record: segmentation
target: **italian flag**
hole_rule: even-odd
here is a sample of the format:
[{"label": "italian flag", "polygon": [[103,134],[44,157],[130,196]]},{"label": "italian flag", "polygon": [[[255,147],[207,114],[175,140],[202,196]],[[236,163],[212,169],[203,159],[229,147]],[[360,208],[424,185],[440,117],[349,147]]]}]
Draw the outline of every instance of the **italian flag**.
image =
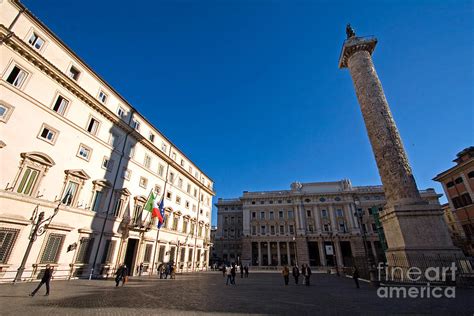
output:
[{"label": "italian flag", "polygon": [[159,207],[159,201],[158,196],[154,193],[156,192],[151,191],[147,201],[145,205],[144,210],[153,213],[151,214],[152,218],[158,218],[159,222],[163,222],[163,218],[160,212]]}]

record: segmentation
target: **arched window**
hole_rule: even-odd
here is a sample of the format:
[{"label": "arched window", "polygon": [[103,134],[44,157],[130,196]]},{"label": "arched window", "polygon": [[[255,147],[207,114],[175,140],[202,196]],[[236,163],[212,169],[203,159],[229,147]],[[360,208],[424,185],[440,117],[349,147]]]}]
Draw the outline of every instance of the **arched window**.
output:
[{"label": "arched window", "polygon": [[19,170],[15,179],[13,188],[15,192],[27,195],[32,195],[38,191],[39,186],[42,179],[46,174],[49,168],[55,165],[55,163],[52,158],[47,155],[43,153],[37,152],[30,152],[28,153],[21,153],[20,155],[22,159]]}]

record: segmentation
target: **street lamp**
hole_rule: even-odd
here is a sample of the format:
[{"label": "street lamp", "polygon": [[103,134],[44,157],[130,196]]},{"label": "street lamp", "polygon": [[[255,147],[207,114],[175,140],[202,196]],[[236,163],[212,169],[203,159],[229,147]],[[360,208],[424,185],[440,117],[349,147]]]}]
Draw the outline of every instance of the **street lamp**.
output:
[{"label": "street lamp", "polygon": [[294,242],[295,256],[295,265],[298,266],[298,256],[296,242],[296,238],[294,235],[293,238],[292,238]]},{"label": "street lamp", "polygon": [[375,265],[373,257],[369,253],[367,247],[367,238],[366,231],[362,223],[362,219],[363,213],[361,209],[359,208],[360,204],[360,201],[356,198],[354,198],[354,203],[356,206],[356,211],[354,215],[356,216],[359,225],[359,229],[360,229],[362,233],[361,235],[363,243],[365,255],[367,262],[369,274],[370,281],[373,286],[378,286],[379,284],[376,277],[376,272]]},{"label": "street lamp", "polygon": [[21,281],[21,276],[25,269],[25,265],[27,260],[33,244],[36,240],[37,237],[43,235],[46,231],[47,227],[51,222],[51,220],[57,215],[61,201],[54,210],[53,214],[49,217],[45,219],[44,217],[45,215],[43,211],[38,214],[39,205],[37,205],[34,210],[30,219],[32,226],[30,234],[28,238],[29,239],[29,243],[26,250],[19,268],[13,282]]},{"label": "street lamp", "polygon": [[334,261],[337,276],[340,276],[339,269],[338,270],[338,265],[337,256],[335,254],[335,246],[332,229],[332,225],[330,223],[331,230],[329,231],[329,235],[333,249],[332,253],[333,259],[333,263]]}]

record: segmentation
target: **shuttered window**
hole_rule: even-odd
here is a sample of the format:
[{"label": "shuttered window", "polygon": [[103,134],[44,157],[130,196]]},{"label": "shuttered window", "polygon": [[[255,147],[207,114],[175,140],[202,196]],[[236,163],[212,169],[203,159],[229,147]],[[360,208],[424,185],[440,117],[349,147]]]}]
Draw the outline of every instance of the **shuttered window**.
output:
[{"label": "shuttered window", "polygon": [[60,255],[60,251],[62,247],[65,237],[65,235],[57,234],[49,234],[47,242],[42,254],[40,263],[44,264],[45,263],[57,263]]},{"label": "shuttered window", "polygon": [[116,244],[116,241],[112,240],[107,240],[106,243],[104,250],[102,259],[102,263],[111,263],[113,260],[113,256]]},{"label": "shuttered window", "polygon": [[88,263],[94,241],[94,238],[88,238],[84,237],[81,239],[79,251],[76,258],[76,263]]},{"label": "shuttered window", "polygon": [[8,259],[18,235],[19,230],[17,229],[4,228],[0,228],[0,263],[7,263]]},{"label": "shuttered window", "polygon": [[145,249],[144,262],[150,262],[152,250],[152,246],[154,245],[150,244],[147,244]]}]

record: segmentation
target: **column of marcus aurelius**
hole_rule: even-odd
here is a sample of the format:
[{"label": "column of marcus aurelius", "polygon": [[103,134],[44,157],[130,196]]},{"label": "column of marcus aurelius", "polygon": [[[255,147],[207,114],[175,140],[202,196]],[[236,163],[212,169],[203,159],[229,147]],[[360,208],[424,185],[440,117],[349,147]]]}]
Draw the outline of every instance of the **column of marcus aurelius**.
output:
[{"label": "column of marcus aurelius", "polygon": [[411,261],[420,256],[446,256],[461,255],[459,249],[453,246],[447,226],[443,219],[443,214],[439,205],[430,205],[421,198],[397,128],[388,105],[382,86],[375,69],[371,56],[377,43],[377,39],[373,37],[357,37],[349,24],[346,30],[348,38],[345,40],[339,60],[339,68],[348,68],[350,72],[369,138],[376,161],[383,186],[387,203],[380,216],[388,244],[387,257],[390,264],[391,258],[404,257]]}]

